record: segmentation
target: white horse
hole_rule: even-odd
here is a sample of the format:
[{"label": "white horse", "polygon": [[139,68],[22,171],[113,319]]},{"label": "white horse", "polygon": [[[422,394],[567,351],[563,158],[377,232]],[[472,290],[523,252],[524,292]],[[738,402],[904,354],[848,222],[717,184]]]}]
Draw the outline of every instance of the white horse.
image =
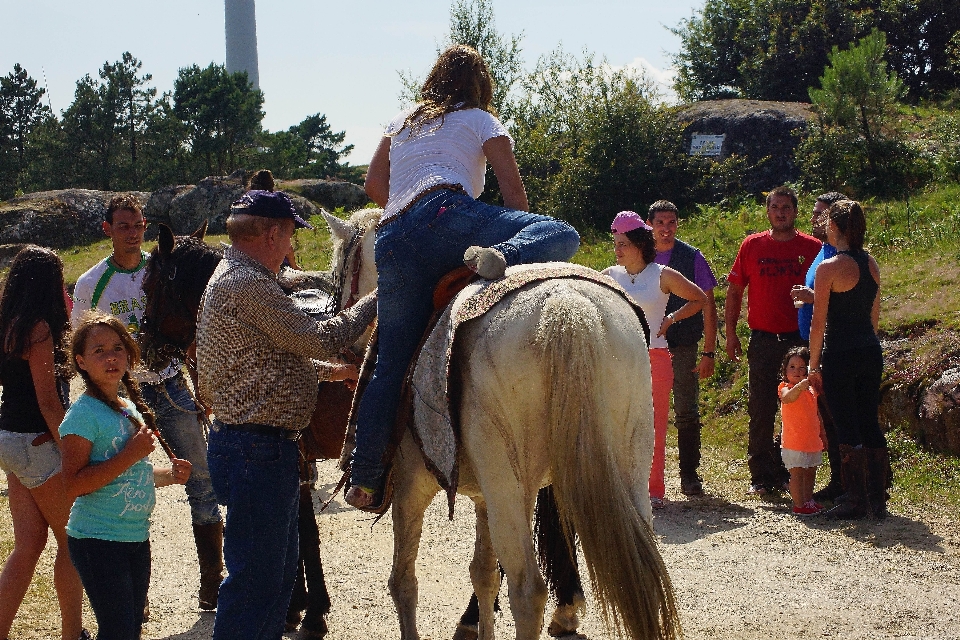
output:
[{"label": "white horse", "polygon": [[[559,279],[543,281],[507,295],[488,314],[461,327],[455,351],[469,356],[454,361],[462,384],[460,415],[461,437],[459,493],[471,497],[477,509],[476,545],[469,572],[480,604],[480,640],[494,639],[494,600],[499,589],[498,560],[506,575],[517,640],[536,640],[542,628],[547,589],[537,564],[530,524],[538,489],[552,483],[563,522],[578,534],[596,598],[608,628],[632,638],[679,638],[680,628],[670,579],[654,540],[648,486],[654,439],[650,364],[641,323],[631,306],[616,292],[587,280]],[[403,640],[419,639],[416,623],[417,583],[415,568],[425,510],[441,488],[427,468],[411,434],[407,432],[394,459],[393,519],[395,546],[389,587],[396,606]],[[380,210],[363,210],[346,221],[326,215],[335,242],[333,269],[361,295],[375,287],[374,229]]]}]

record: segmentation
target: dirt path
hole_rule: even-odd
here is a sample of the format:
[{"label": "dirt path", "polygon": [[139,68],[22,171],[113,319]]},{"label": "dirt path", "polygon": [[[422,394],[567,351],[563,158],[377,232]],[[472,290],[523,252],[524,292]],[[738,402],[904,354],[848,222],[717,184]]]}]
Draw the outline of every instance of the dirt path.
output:
[{"label": "dirt path", "polygon": [[[922,519],[894,513],[883,524],[870,521],[839,528],[817,519],[800,520],[787,513],[784,504],[747,499],[731,502],[715,497],[686,501],[675,486],[668,486],[668,506],[655,514],[655,529],[679,599],[687,639],[820,638],[960,638],[960,535],[955,524],[926,515]],[[337,499],[318,517],[325,570],[334,605],[329,618],[330,640],[399,637],[395,613],[386,588],[392,553],[392,528],[389,516],[376,525]],[[145,627],[144,639],[207,639],[212,633],[213,615],[196,610],[197,572],[187,502],[178,487],[159,490],[152,532],[154,565],[150,595],[153,617]],[[448,639],[471,592],[467,570],[473,547],[473,510],[470,501],[459,500],[455,521],[447,521],[443,499],[436,500],[428,512],[418,571],[422,600],[418,616],[422,637],[437,640]],[[12,638],[49,638],[50,627],[27,618],[17,623]],[[326,500],[338,476],[332,462],[321,463],[317,500]],[[590,602],[581,630],[594,639],[607,637]],[[511,638],[514,632],[509,609],[497,621],[498,638]],[[47,556],[43,571],[51,570]]]}]

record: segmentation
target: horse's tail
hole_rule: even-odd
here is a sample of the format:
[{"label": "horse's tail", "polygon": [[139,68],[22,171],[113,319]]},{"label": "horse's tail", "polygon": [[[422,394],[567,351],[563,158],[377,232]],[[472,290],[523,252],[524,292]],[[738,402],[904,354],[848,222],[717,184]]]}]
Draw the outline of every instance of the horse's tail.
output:
[{"label": "horse's tail", "polygon": [[[593,588],[607,625],[621,635],[639,639],[671,640],[682,635],[672,585],[652,532],[633,501],[628,483],[638,481],[629,469],[619,469],[617,448],[632,447],[630,442],[614,441],[617,433],[632,433],[614,425],[608,405],[617,399],[606,398],[600,371],[613,356],[631,356],[603,348],[608,337],[598,305],[581,294],[563,294],[547,298],[542,312],[537,338],[544,351],[544,364],[552,386],[548,420],[552,435],[551,465],[553,488],[569,541],[573,530],[580,539]],[[644,348],[637,330],[639,348]]]}]

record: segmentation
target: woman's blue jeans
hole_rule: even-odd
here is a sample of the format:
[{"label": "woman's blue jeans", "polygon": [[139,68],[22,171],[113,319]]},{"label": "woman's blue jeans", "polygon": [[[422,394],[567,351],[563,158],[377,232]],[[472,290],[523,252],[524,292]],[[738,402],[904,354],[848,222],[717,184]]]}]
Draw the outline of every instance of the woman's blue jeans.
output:
[{"label": "woman's blue jeans", "polygon": [[379,487],[385,466],[383,459],[395,422],[403,379],[431,317],[433,289],[443,276],[463,264],[463,254],[469,246],[493,247],[502,252],[509,266],[526,263],[569,260],[579,247],[579,235],[572,226],[549,217],[494,206],[477,201],[462,193],[440,190],[424,196],[410,209],[377,231],[375,256],[378,273],[378,317],[379,347],[376,368],[360,402],[351,482],[366,487]]}]

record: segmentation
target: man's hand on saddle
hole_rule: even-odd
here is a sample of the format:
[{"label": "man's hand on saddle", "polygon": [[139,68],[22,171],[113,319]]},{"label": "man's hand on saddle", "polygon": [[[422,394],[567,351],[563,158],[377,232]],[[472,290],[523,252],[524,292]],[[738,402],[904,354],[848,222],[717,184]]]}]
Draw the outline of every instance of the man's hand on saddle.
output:
[{"label": "man's hand on saddle", "polygon": [[349,390],[353,391],[356,389],[359,378],[359,370],[356,365],[352,364],[339,363],[331,362],[329,365],[330,369],[328,381],[342,381]]}]

